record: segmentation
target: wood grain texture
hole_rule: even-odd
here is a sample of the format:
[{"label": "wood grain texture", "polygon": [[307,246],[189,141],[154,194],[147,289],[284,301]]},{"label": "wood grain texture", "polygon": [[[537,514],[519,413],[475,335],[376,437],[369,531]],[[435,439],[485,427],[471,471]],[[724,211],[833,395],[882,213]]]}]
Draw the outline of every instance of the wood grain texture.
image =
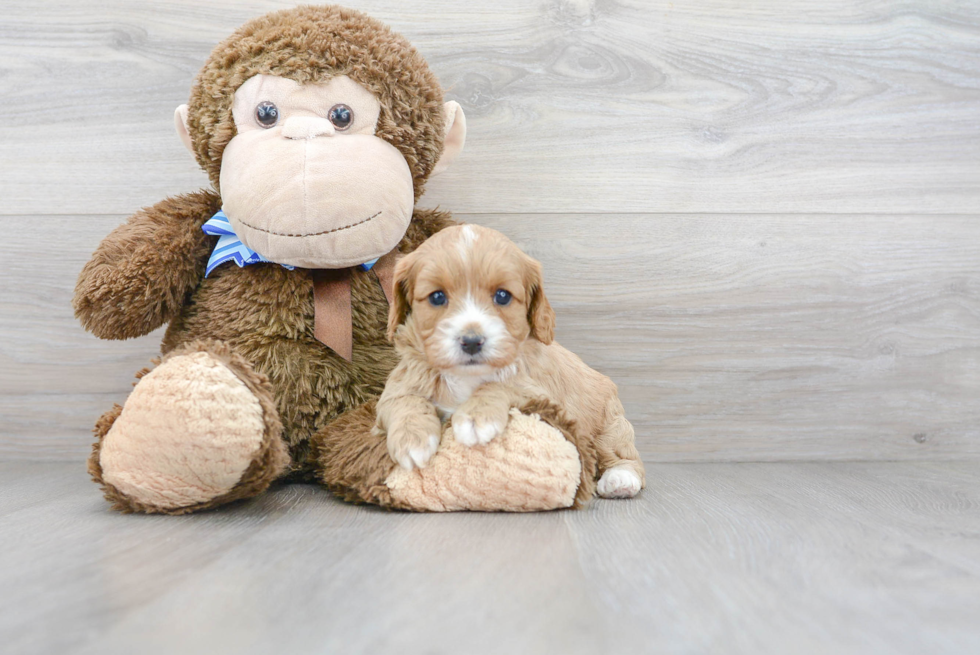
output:
[{"label": "wood grain texture", "polygon": [[[544,264],[547,293],[558,313],[558,340],[618,382],[627,413],[636,426],[640,451],[650,461],[854,459],[954,459],[980,456],[980,222],[975,217],[560,215],[472,215],[473,221],[502,230]],[[122,216],[0,217],[6,273],[0,283],[0,458],[82,458],[89,448],[91,426],[102,411],[125,399],[136,372],[158,352],[160,333],[128,342],[101,342],[83,332],[71,314],[70,299],[75,277],[94,246]],[[43,265],[39,265],[38,234],[44,234]]]},{"label": "wood grain texture", "polygon": [[[476,0],[460,4],[436,0],[348,0],[407,35],[425,55],[453,98],[462,104],[470,119],[467,150],[452,170],[433,182],[424,203],[467,213],[554,212],[816,212],[975,213],[980,192],[980,6],[976,2],[801,0],[746,5],[724,1]],[[0,91],[6,102],[0,130],[0,214],[126,214],[171,194],[194,190],[205,181],[173,134],[172,117],[213,45],[247,19],[294,3],[253,0],[42,0],[5,7],[0,18]]]},{"label": "wood grain texture", "polygon": [[[941,459],[980,455],[980,36],[980,5],[968,2],[853,0],[765,3],[554,0],[538,2],[350,0],[411,38],[470,117],[467,151],[452,170],[433,181],[422,205],[440,204],[465,218],[502,229],[544,262],[562,342],[618,381],[644,455],[652,460]],[[100,238],[136,208],[206,183],[173,134],[171,118],[212,46],[248,18],[293,2],[211,0],[41,0],[0,11],[0,88],[6,103],[0,130],[0,260],[0,458],[81,458],[89,448],[89,426],[106,407],[125,398],[133,376],[157,352],[160,333],[124,343],[99,342],[81,332],[68,307],[75,276]]]},{"label": "wood grain texture", "polygon": [[980,463],[918,463],[652,464],[648,489],[634,501],[597,501],[585,511],[522,515],[413,515],[345,505],[314,486],[286,486],[246,503],[187,517],[124,516],[111,512],[77,463],[0,464],[0,633],[5,653],[305,653],[562,653],[569,654],[658,653],[962,655],[980,648]]}]

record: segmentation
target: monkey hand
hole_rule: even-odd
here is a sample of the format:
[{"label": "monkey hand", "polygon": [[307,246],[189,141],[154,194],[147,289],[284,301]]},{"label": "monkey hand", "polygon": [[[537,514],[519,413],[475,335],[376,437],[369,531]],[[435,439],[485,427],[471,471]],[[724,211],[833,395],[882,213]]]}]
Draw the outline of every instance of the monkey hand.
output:
[{"label": "monkey hand", "polygon": [[220,198],[214,193],[202,191],[170,198],[139,212],[113,231],[104,239],[80,274],[73,299],[75,314],[86,329],[102,339],[124,339],[145,335],[173,318],[183,305],[186,295],[200,283],[213,240],[202,232],[201,226],[220,206]]}]

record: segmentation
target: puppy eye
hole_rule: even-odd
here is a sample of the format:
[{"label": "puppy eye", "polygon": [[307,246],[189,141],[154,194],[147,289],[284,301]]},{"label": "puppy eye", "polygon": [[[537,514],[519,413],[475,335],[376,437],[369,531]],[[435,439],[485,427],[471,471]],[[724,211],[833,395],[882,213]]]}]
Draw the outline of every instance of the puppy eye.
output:
[{"label": "puppy eye", "polygon": [[512,298],[512,294],[504,289],[499,289],[495,292],[494,299],[495,304],[502,306],[505,306],[509,304]]},{"label": "puppy eye", "polygon": [[433,291],[428,297],[430,304],[434,306],[442,306],[446,304],[448,300],[445,292],[441,291]]},{"label": "puppy eye", "polygon": [[276,125],[279,119],[279,112],[277,107],[274,103],[267,101],[263,101],[257,105],[255,112],[255,117],[258,124],[264,128],[270,128]]},{"label": "puppy eye", "polygon": [[331,108],[328,114],[328,119],[334,126],[337,130],[345,130],[350,126],[353,120],[353,111],[347,106],[343,104],[338,104]]}]

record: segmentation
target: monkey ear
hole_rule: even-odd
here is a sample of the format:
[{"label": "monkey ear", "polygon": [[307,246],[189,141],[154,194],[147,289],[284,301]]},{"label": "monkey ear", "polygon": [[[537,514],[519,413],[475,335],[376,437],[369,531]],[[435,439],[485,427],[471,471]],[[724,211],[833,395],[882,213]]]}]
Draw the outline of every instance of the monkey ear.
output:
[{"label": "monkey ear", "polygon": [[175,111],[174,120],[177,133],[181,141],[191,154],[196,155],[193,146],[188,127],[188,104],[181,104]]},{"label": "monkey ear", "polygon": [[447,101],[444,106],[446,121],[444,137],[444,149],[431,174],[437,175],[447,169],[463,149],[466,135],[466,119],[461,107],[456,101]]},{"label": "monkey ear", "polygon": [[410,311],[411,303],[410,297],[414,292],[414,270],[415,258],[413,253],[400,259],[396,265],[393,275],[392,287],[393,291],[393,297],[389,312],[387,330],[387,337],[389,341],[393,341],[397,329],[406,319]]},{"label": "monkey ear", "polygon": [[545,345],[550,345],[554,341],[555,314],[543,290],[543,281],[540,263],[528,257],[528,265],[526,277],[527,294],[529,298],[527,314],[527,319],[531,329],[531,335]]}]

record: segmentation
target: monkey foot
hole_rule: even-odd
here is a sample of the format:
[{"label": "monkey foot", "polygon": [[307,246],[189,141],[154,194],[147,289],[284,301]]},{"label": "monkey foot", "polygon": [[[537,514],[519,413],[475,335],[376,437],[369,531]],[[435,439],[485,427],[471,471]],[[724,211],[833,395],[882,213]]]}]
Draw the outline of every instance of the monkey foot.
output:
[{"label": "monkey foot", "polygon": [[203,509],[260,493],[283,471],[289,462],[268,381],[223,343],[199,341],[168,355],[161,364],[141,378],[122,409],[116,408],[101,419],[96,429],[101,438],[90,461],[90,471],[118,510],[177,514]]},{"label": "monkey foot", "polygon": [[376,402],[372,400],[342,415],[312,437],[319,479],[333,491],[347,500],[416,511],[451,511],[464,510],[521,512],[583,507],[595,494],[596,452],[589,435],[581,435],[556,404],[537,398],[510,412],[504,431],[485,445],[468,446],[456,440],[451,426],[445,429],[438,451],[424,468],[408,470],[394,463],[389,456],[384,435],[375,430]]},{"label": "monkey foot", "polygon": [[523,414],[514,408],[504,431],[487,445],[470,447],[455,440],[450,429],[444,436],[438,452],[426,468],[409,471],[396,466],[385,480],[392,499],[398,506],[429,511],[476,510],[483,511],[536,511],[570,507],[575,503],[582,468],[576,447],[557,429],[540,420],[536,415]]}]

